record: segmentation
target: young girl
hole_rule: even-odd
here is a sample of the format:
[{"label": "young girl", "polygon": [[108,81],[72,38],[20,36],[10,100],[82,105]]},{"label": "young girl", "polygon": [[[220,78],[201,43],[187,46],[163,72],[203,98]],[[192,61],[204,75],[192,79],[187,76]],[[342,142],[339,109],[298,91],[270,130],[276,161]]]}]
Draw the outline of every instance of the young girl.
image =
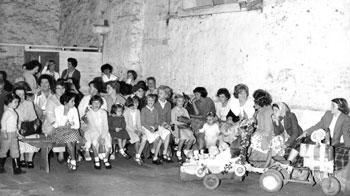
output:
[{"label": "young girl", "polygon": [[[207,149],[208,149],[212,146],[216,146],[219,138],[219,134],[220,132],[218,123],[216,121],[216,116],[214,112],[209,112],[207,115],[207,121],[204,125],[202,129],[199,130],[199,133],[204,133],[204,142]],[[194,151],[194,155],[197,156],[198,156],[198,151]],[[201,154],[205,153],[204,152],[204,149],[200,149]]]},{"label": "young girl", "polygon": [[154,106],[158,111],[159,129],[158,133],[159,133],[163,143],[164,143],[163,154],[163,160],[169,163],[173,162],[172,161],[171,158],[168,154],[169,141],[170,137],[170,133],[171,127],[170,128],[171,116],[171,105],[167,100],[170,95],[166,89],[168,89],[168,87],[164,86],[160,86],[158,89],[158,99],[154,105]]},{"label": "young girl", "polygon": [[77,167],[76,162],[76,151],[75,146],[76,148],[76,142],[81,140],[80,132],[79,131],[80,125],[78,111],[75,107],[75,102],[76,94],[69,92],[65,92],[60,98],[60,103],[63,104],[54,109],[55,121],[53,127],[56,129],[51,133],[50,138],[57,143],[66,143],[70,157],[70,162],[68,166],[68,172],[72,172],[76,171]]},{"label": "young girl", "polygon": [[151,151],[153,155],[152,163],[158,165],[162,164],[162,163],[158,158],[159,149],[160,149],[162,143],[160,140],[160,136],[158,128],[159,126],[158,111],[154,106],[157,96],[152,94],[151,94],[147,96],[147,104],[141,111],[141,125],[144,133],[145,133],[147,140],[150,144],[153,144]]},{"label": "young girl", "polygon": [[113,139],[117,139],[118,143],[119,150],[119,154],[126,159],[130,159],[131,157],[125,151],[126,141],[130,139],[130,137],[127,131],[126,130],[126,124],[125,119],[123,115],[124,108],[122,105],[118,104],[114,104],[111,108],[110,114],[111,114],[108,119],[109,129],[109,131]]},{"label": "young girl", "polygon": [[21,170],[19,163],[20,163],[19,158],[19,153],[18,138],[17,140],[18,134],[18,116],[15,110],[19,103],[20,98],[15,94],[7,94],[5,98],[4,102],[7,107],[3,114],[1,121],[1,126],[0,149],[0,173],[5,173],[4,166],[6,159],[7,153],[10,149],[10,156],[12,157],[12,161],[13,173],[17,175],[25,172]]},{"label": "young girl", "polygon": [[85,146],[88,150],[92,146],[94,154],[94,165],[95,169],[101,169],[99,154],[99,148],[103,148],[102,150],[106,152],[101,157],[103,160],[106,169],[111,169],[111,165],[108,159],[110,150],[112,146],[111,141],[111,137],[108,131],[108,127],[107,112],[101,108],[103,101],[102,97],[98,95],[95,95],[91,97],[89,104],[91,105],[91,109],[86,113],[88,125],[88,129],[84,135],[87,141]]},{"label": "young girl", "polygon": [[146,137],[142,132],[140,115],[140,111],[137,109],[139,102],[137,101],[139,101],[138,97],[134,96],[133,98],[129,97],[126,101],[126,108],[124,112],[124,114],[126,125],[126,129],[130,137],[130,142],[131,144],[135,144],[135,150],[136,154],[135,156],[135,160],[140,166],[142,163],[141,154],[143,151],[147,140]]},{"label": "young girl", "polygon": [[179,123],[178,118],[182,116],[185,117],[190,118],[188,112],[183,106],[185,102],[185,98],[181,95],[177,95],[176,106],[172,109],[171,114],[171,123],[175,125],[175,130],[173,134],[177,141],[178,139],[178,149],[176,153],[179,162],[183,161],[182,160],[182,154],[181,154],[184,143],[186,146],[184,150],[184,154],[187,156],[188,152],[192,146],[195,140],[194,134],[193,133],[190,129],[189,127],[184,127],[185,123],[180,122]]}]

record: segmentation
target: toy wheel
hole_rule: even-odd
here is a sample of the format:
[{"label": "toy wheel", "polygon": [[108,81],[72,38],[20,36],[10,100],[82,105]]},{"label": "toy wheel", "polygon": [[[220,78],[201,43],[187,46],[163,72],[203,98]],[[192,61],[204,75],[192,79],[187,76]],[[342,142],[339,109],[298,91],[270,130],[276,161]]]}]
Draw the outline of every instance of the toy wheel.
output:
[{"label": "toy wheel", "polygon": [[335,195],[339,193],[341,188],[340,182],[334,177],[328,177],[330,178],[325,178],[322,180],[322,184],[321,184],[323,192],[328,195]]},{"label": "toy wheel", "polygon": [[239,177],[241,177],[245,175],[246,171],[245,167],[241,165],[238,165],[235,169],[235,175]]},{"label": "toy wheel", "polygon": [[206,174],[206,170],[202,167],[198,167],[200,168],[197,168],[196,172],[196,176],[200,178],[203,178]]},{"label": "toy wheel", "polygon": [[269,170],[267,171],[261,175],[259,183],[260,183],[260,187],[267,192],[277,192],[282,188],[283,184],[283,177],[281,173],[279,171],[275,170]]},{"label": "toy wheel", "polygon": [[208,174],[210,175],[205,176],[203,180],[203,183],[205,187],[211,190],[212,190],[216,189],[219,185],[220,184],[220,180],[217,176],[213,174]]},{"label": "toy wheel", "polygon": [[[291,174],[287,172],[289,171],[283,169],[280,171],[282,175],[284,180],[290,180],[291,176]],[[289,184],[288,183],[288,181],[283,181],[283,185]]]}]

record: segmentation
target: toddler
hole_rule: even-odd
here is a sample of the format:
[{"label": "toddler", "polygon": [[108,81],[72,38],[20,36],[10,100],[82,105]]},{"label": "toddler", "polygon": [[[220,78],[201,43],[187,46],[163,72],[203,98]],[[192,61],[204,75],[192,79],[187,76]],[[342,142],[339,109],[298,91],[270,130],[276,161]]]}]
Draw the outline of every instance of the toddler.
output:
[{"label": "toddler", "polygon": [[5,96],[4,103],[7,107],[3,114],[1,121],[1,126],[0,149],[0,173],[5,173],[4,166],[6,159],[7,153],[10,149],[10,156],[12,157],[12,161],[13,173],[16,175],[21,174],[26,172],[21,170],[19,163],[20,163],[19,159],[19,155],[18,136],[19,136],[18,131],[18,116],[15,110],[18,106],[20,98],[16,94],[12,93]]},{"label": "toddler", "polygon": [[127,159],[130,159],[130,155],[129,155],[125,152],[126,150],[125,145],[126,147],[126,142],[131,138],[126,130],[126,124],[124,116],[123,117],[124,108],[122,105],[118,104],[114,104],[111,108],[110,115],[108,120],[110,133],[113,139],[117,139],[119,150],[119,154],[123,157]]}]

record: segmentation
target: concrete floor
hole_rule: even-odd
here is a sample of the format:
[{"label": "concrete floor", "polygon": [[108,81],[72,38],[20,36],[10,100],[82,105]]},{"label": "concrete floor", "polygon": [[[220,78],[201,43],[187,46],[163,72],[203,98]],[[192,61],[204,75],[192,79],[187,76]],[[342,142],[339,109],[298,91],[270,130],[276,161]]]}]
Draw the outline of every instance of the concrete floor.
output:
[{"label": "concrete floor", "polygon": [[[95,170],[92,162],[78,162],[78,170],[74,173],[67,173],[67,166],[56,162],[55,158],[51,158],[51,173],[47,174],[39,170],[39,157],[37,154],[35,168],[30,170],[26,169],[26,175],[14,176],[11,169],[10,160],[7,160],[6,169],[7,173],[0,175],[0,195],[13,196],[41,196],[54,195],[81,196],[96,195],[100,196],[119,195],[139,196],[152,195],[181,195],[222,196],[226,195],[245,196],[253,196],[257,195],[262,196],[275,196],[279,195],[288,196],[320,196],[325,195],[322,191],[319,185],[314,186],[292,183],[287,184],[280,192],[273,194],[262,191],[258,185],[259,175],[252,173],[242,182],[234,182],[231,180],[226,180],[221,183],[220,187],[212,191],[205,188],[201,181],[181,182],[179,176],[179,167],[176,163],[159,166],[152,165],[148,159],[143,166],[138,166],[132,159],[126,160],[117,156],[116,160],[112,161],[113,166],[112,170],[107,170],[103,168],[99,171]],[[342,192],[339,196],[345,196]]]}]

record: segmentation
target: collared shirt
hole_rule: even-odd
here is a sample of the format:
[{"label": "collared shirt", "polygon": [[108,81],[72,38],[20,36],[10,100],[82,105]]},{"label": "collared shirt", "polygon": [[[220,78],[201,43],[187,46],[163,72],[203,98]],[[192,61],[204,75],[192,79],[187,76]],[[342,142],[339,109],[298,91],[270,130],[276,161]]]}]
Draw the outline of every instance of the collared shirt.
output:
[{"label": "collared shirt", "polygon": [[64,105],[59,105],[55,110],[55,120],[54,127],[56,128],[62,126],[66,126],[68,121],[72,129],[79,129],[80,127],[80,123],[79,118],[78,111],[75,107],[71,108],[70,109],[66,115],[64,115]]},{"label": "collared shirt", "polygon": [[[332,139],[334,135],[334,131],[337,120],[340,115],[340,113],[336,114],[338,115],[333,115],[333,117],[331,123],[329,127],[330,131],[330,136]],[[343,141],[344,143],[343,136],[341,136],[340,140],[341,144]]]},{"label": "collared shirt", "polygon": [[53,73],[48,70],[47,66],[45,66],[42,71],[41,73],[42,75],[46,74],[44,75],[49,75],[53,77],[54,77],[55,80],[58,80],[60,77],[59,73],[54,71]]},{"label": "collared shirt", "polygon": [[230,98],[229,106],[232,112],[237,116],[244,116],[244,114],[246,114],[248,118],[252,118],[255,112],[254,105],[254,100],[249,97],[248,96],[246,103],[242,106],[240,106],[239,100],[235,98],[231,99]]},{"label": "collared shirt", "polygon": [[[78,108],[79,114],[81,119],[87,112],[87,111],[91,110],[91,106],[89,104],[90,98],[91,100],[91,95],[85,95],[80,102]],[[105,98],[103,97],[102,96],[103,103],[101,107],[101,109],[103,109],[107,111],[107,102]]]},{"label": "collared shirt", "polygon": [[109,81],[114,81],[118,80],[118,77],[112,74],[111,73],[109,77],[105,74],[103,74],[102,77],[103,82],[105,83]]},{"label": "collared shirt", "polygon": [[152,113],[154,109],[154,107],[155,106],[151,107],[147,105],[146,106]]},{"label": "collared shirt", "polygon": [[44,93],[41,91],[39,91],[39,92],[35,94],[34,100],[34,104],[40,108],[40,109],[44,111],[44,114],[47,114],[45,113],[47,101],[51,96],[53,96],[52,92],[51,94],[50,92],[47,98]]},{"label": "collared shirt", "polygon": [[160,100],[157,101],[159,102],[161,107],[164,109],[165,106],[167,102],[167,100],[164,101],[164,102]]},{"label": "collared shirt", "polygon": [[33,103],[30,101],[24,100],[24,101],[20,103],[18,107],[17,106],[16,111],[18,115],[18,119],[19,123],[21,122],[32,121],[36,119],[37,117],[34,107]]},{"label": "collared shirt", "polygon": [[18,116],[15,110],[11,108],[8,107],[5,111],[2,117],[1,122],[1,129],[4,130],[9,133],[10,132],[17,132],[18,130]]}]

